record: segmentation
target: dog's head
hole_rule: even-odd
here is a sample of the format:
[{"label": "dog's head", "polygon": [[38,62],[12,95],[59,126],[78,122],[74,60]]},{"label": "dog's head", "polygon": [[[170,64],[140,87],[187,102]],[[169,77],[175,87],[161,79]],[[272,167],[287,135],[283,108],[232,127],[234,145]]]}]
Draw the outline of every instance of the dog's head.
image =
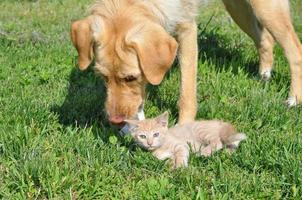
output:
[{"label": "dog's head", "polygon": [[135,18],[132,14],[115,13],[110,18],[99,15],[91,15],[84,19],[73,22],[72,26],[71,35],[72,41],[78,52],[78,62],[80,70],[85,70],[94,58],[96,72],[100,74],[104,78],[107,88],[107,98],[105,103],[106,111],[111,122],[117,124],[121,122],[125,119],[136,118],[139,109],[144,103],[145,84],[150,83],[154,85],[159,85],[165,74],[171,66],[175,58],[178,45],[174,38],[169,35],[161,26],[147,17]]}]

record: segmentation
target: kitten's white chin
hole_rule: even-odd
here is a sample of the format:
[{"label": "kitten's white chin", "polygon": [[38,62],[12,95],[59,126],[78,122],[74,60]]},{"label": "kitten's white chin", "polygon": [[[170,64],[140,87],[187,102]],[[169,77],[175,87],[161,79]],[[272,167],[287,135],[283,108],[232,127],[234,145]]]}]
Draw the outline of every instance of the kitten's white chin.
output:
[{"label": "kitten's white chin", "polygon": [[160,145],[156,146],[153,146],[149,147],[151,146],[147,147],[146,148],[146,149],[151,151],[156,149],[160,147]]}]

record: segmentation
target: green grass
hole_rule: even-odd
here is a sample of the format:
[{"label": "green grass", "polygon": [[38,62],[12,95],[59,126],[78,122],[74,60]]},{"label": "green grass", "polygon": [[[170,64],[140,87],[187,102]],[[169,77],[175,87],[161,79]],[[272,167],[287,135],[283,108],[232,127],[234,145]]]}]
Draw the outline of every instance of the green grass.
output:
[{"label": "green grass", "polygon": [[[188,169],[172,171],[162,162],[156,160],[150,154],[134,146],[129,138],[118,138],[115,130],[109,127],[103,116],[104,87],[100,79],[94,75],[93,70],[81,72],[75,67],[76,53],[69,39],[70,21],[85,16],[85,11],[91,0],[51,0],[21,1],[3,0],[0,3],[0,193],[0,199],[170,199],[299,199],[302,195],[302,136],[302,107],[289,109],[282,104],[287,96],[290,80],[288,65],[279,46],[275,51],[275,71],[273,79],[268,83],[260,82],[257,73],[257,54],[252,42],[238,29],[225,12],[220,2],[216,1],[206,9],[201,10],[201,30],[205,28],[199,38],[201,52],[198,74],[198,97],[199,101],[198,118],[212,119],[217,118],[232,122],[249,137],[232,156],[220,151],[208,159],[192,155]],[[179,70],[177,65],[159,87],[150,87],[145,110],[148,117],[154,116],[164,110],[169,110],[172,115],[171,124],[176,123],[178,88],[174,84],[179,81]],[[302,40],[302,4],[300,0],[294,0],[293,5],[293,17],[298,34]],[[214,18],[206,28],[204,26],[214,12]]]}]

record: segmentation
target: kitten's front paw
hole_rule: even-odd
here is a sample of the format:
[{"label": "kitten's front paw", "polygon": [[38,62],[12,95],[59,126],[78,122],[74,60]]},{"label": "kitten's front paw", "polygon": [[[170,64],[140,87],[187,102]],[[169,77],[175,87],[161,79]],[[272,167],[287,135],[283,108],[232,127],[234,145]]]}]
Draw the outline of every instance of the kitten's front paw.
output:
[{"label": "kitten's front paw", "polygon": [[172,169],[182,168],[183,167],[184,168],[188,166],[188,162],[185,160],[175,160],[173,166],[172,164]]},{"label": "kitten's front paw", "polygon": [[211,156],[212,152],[212,148],[209,144],[209,146],[204,147],[200,152],[201,155],[206,157]]}]

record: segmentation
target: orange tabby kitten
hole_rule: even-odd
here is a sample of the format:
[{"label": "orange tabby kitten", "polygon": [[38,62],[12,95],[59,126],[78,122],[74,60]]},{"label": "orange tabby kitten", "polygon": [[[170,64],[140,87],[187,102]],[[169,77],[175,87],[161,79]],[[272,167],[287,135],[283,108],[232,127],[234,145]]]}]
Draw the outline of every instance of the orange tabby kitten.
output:
[{"label": "orange tabby kitten", "polygon": [[169,129],[168,126],[168,112],[166,112],[155,118],[140,121],[138,120],[126,120],[131,134],[139,145],[147,150],[151,151],[154,156],[161,160],[172,159],[173,168],[184,166],[185,168],[188,164],[189,154],[190,149],[194,152],[204,156],[209,156],[215,151],[222,149],[224,146],[229,149],[235,149],[241,141],[246,139],[246,135],[242,133],[237,133],[232,125],[223,121],[209,120],[196,121],[181,125],[178,125]]}]

